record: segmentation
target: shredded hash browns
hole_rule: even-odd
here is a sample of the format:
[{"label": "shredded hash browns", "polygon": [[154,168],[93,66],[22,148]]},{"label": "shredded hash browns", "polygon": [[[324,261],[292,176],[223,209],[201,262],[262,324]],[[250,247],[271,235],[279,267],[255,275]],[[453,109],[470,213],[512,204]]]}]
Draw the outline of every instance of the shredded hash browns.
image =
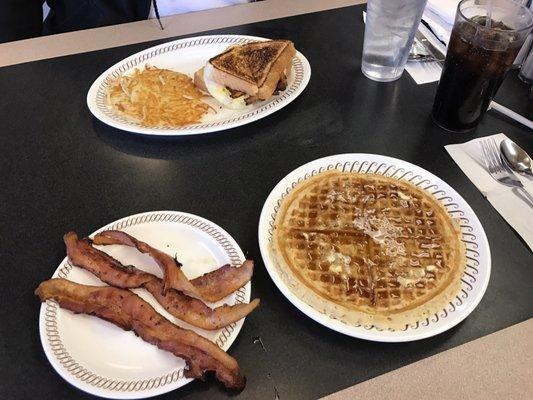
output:
[{"label": "shredded hash browns", "polygon": [[107,103],[115,111],[132,119],[146,126],[178,127],[199,122],[210,106],[202,101],[203,94],[195,86],[191,78],[184,74],[166,69],[161,69],[147,65],[144,70],[135,69],[131,75],[121,76],[109,83],[107,91]]}]

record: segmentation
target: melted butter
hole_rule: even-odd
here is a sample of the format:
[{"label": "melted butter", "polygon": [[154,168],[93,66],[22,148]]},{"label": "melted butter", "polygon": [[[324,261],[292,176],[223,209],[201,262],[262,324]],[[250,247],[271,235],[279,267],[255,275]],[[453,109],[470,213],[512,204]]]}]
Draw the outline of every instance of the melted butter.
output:
[{"label": "melted butter", "polygon": [[420,247],[424,249],[431,249],[440,248],[440,244],[434,243],[426,244],[422,243],[421,245],[420,243]]},{"label": "melted butter", "polygon": [[409,275],[418,279],[423,278],[426,274],[425,270],[420,268],[414,268],[409,270]]},{"label": "melted butter", "polygon": [[405,200],[401,199],[403,200],[400,200],[400,205],[404,208],[409,208],[409,203]]},{"label": "melted butter", "polygon": [[411,256],[418,258],[427,258],[431,255],[427,252],[423,252],[417,253],[414,252],[410,254],[413,255]]},{"label": "melted butter", "polygon": [[339,274],[339,275],[343,273],[343,269],[341,265],[337,264],[332,264],[329,266],[329,270],[334,273]]},{"label": "melted butter", "polygon": [[412,284],[416,282],[416,280],[410,279],[400,276],[396,278],[401,287],[407,287],[412,286]]},{"label": "melted butter", "polygon": [[424,269],[418,268],[413,268],[408,270],[407,275],[408,276],[398,276],[397,279],[398,283],[403,287],[410,287],[417,284],[420,280],[426,276],[426,272]]},{"label": "melted butter", "polygon": [[326,194],[327,201],[326,201],[328,204],[334,202],[341,202],[349,204],[353,204],[357,203],[358,197],[357,195],[348,193],[346,191],[342,192],[338,191],[334,189],[332,189]]},{"label": "melted butter", "polygon": [[385,255],[393,257],[406,255],[405,247],[403,243],[397,241],[396,239],[401,235],[402,231],[401,227],[394,226],[387,217],[380,218],[366,214],[366,215],[354,219],[353,223],[356,228],[363,231],[363,233],[367,235],[375,242],[383,246]]},{"label": "melted butter", "polygon": [[398,197],[403,200],[406,201],[411,200],[411,197],[400,191],[396,192],[398,193]]},{"label": "melted butter", "polygon": [[344,254],[336,251],[332,251],[327,254],[324,258],[329,264],[329,270],[340,275],[344,274],[348,274],[350,271],[350,265],[352,260],[350,256]]}]

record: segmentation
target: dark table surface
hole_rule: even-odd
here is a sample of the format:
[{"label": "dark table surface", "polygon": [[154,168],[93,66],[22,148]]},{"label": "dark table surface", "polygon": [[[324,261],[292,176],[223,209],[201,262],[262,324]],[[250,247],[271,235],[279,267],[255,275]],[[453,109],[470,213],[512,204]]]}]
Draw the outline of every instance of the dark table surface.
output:
[{"label": "dark table surface", "polygon": [[[88,111],[85,98],[90,85],[103,71],[126,56],[161,42],[140,44],[1,68],[0,79],[2,218],[1,228],[2,282],[0,293],[0,396],[4,399],[82,399],[92,397],[69,385],[55,373],[43,353],[38,332],[39,301],[32,292],[40,281],[49,278],[65,254],[61,238],[65,231],[73,229],[84,235],[123,216],[151,210],[180,210],[205,217],[227,229],[257,266],[251,295],[262,299],[261,307],[249,317],[229,353],[237,358],[249,381],[246,389],[236,398],[273,400],[276,387],[282,400],[316,398],[344,388],[530,318],[533,314],[533,259],[530,251],[450,158],[443,146],[502,131],[528,150],[533,150],[530,131],[489,111],[476,131],[466,134],[449,134],[432,125],[429,114],[437,84],[416,85],[407,74],[394,83],[382,84],[366,79],[359,70],[364,28],[358,6],[223,29],[212,33],[232,33],[291,39],[312,65],[312,78],[305,92],[288,107],[260,121],[223,133],[187,138],[150,138],[122,132],[99,123]],[[317,324],[293,307],[272,283],[261,261],[256,230],[261,209],[270,189],[291,170],[318,157],[347,152],[377,153],[403,159],[419,165],[442,178],[457,190],[474,209],[486,231],[492,251],[492,276],[486,295],[475,311],[462,324],[436,337],[407,344],[374,343],[347,337]],[[532,118],[532,100],[527,100],[528,88],[511,72],[497,96],[497,100]],[[160,398],[213,399],[228,396],[211,378],[207,383],[195,382]],[[259,335],[268,351],[252,341]]]}]

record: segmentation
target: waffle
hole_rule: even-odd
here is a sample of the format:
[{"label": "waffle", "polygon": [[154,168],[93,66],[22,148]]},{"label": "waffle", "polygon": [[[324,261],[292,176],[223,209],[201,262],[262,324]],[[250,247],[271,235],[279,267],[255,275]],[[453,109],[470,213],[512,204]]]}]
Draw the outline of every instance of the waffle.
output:
[{"label": "waffle", "polygon": [[464,247],[460,239],[458,224],[447,213],[444,207],[431,195],[408,182],[375,174],[344,173],[336,170],[321,173],[297,185],[283,201],[276,216],[272,242],[272,250],[282,275],[296,294],[310,305],[331,316],[350,323],[373,324],[386,328],[398,327],[437,312],[459,289],[461,276],[465,263]]}]

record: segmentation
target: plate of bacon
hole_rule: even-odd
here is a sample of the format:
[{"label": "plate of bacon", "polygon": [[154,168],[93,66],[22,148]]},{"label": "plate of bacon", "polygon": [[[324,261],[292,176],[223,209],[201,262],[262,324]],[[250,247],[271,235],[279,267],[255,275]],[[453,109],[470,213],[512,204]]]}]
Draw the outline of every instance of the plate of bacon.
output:
[{"label": "plate of bacon", "polygon": [[254,262],[244,259],[244,254],[235,241],[226,231],[206,219],[190,214],[172,211],[158,211],[133,215],[114,222],[98,230],[86,238],[80,238],[74,231],[64,234],[67,255],[50,279],[41,283],[35,292],[42,302],[39,322],[42,345],[51,364],[62,377],[77,388],[95,395],[108,398],[145,398],[168,392],[184,385],[196,378],[203,379],[206,372],[210,372],[229,390],[243,390],[246,380],[236,360],[226,352],[240,331],[245,317],[259,305],[259,298],[250,302],[251,280]]}]

